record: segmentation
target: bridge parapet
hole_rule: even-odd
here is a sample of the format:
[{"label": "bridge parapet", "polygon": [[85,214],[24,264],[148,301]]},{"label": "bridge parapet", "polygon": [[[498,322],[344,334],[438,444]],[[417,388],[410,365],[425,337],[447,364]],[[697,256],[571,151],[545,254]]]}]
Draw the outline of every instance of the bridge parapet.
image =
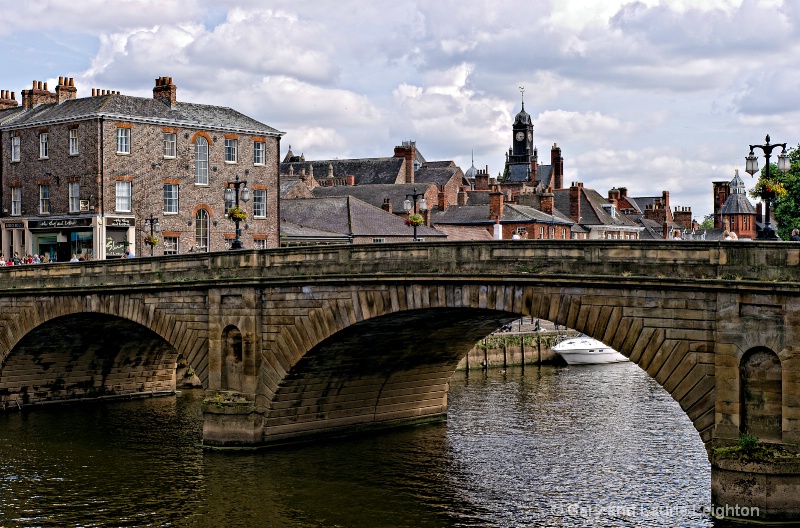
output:
[{"label": "bridge parapet", "polygon": [[517,274],[542,278],[579,275],[624,281],[647,280],[685,282],[695,285],[720,281],[757,282],[800,282],[800,245],[789,243],[656,241],[538,241],[450,242],[423,244],[390,244],[350,246],[328,246],[178,255],[174,256],[1,268],[0,273],[0,294],[12,294],[23,291],[84,288],[94,290],[140,287],[165,288],[191,284],[280,280],[298,278],[366,275],[404,277],[473,275],[477,272],[483,276]]}]

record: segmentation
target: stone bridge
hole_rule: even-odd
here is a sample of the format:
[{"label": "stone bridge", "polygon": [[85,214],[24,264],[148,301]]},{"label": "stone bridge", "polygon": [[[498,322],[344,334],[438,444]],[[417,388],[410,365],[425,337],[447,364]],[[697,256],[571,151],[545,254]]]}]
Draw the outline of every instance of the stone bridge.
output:
[{"label": "stone bridge", "polygon": [[[760,518],[800,518],[800,463],[795,456],[800,439],[800,309],[800,243],[641,241],[531,241],[358,245],[199,254],[111,261],[38,265],[0,269],[0,405],[9,409],[59,401],[174,391],[177,364],[188,364],[208,390],[204,411],[204,444],[219,447],[250,447],[438,419],[446,415],[448,382],[456,366],[475,342],[520,315],[552,321],[593,336],[628,356],[670,393],[689,417],[708,450],[712,466],[712,497],[717,503],[756,508]],[[742,459],[738,452],[720,448],[735,445],[743,431],[757,436],[768,448],[760,459]]]}]

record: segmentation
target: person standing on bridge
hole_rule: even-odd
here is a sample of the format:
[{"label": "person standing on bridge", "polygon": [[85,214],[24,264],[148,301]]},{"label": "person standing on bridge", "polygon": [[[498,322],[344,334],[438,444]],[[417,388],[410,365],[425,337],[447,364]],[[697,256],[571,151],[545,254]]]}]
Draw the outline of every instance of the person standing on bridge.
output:
[{"label": "person standing on bridge", "polygon": [[800,241],[800,230],[797,229],[799,228],[794,228],[791,233],[790,241]]}]

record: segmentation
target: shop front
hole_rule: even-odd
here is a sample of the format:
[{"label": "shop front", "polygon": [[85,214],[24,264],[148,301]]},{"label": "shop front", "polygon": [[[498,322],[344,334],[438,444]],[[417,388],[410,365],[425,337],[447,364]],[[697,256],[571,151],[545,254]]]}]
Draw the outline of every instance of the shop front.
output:
[{"label": "shop front", "polygon": [[104,258],[109,259],[124,257],[126,250],[133,250],[134,242],[135,217],[105,217],[104,252]]},{"label": "shop front", "polygon": [[3,242],[1,253],[7,258],[11,258],[15,252],[19,252],[24,253],[25,243],[25,222],[20,220],[3,222],[2,238]]},{"label": "shop front", "polygon": [[28,220],[28,230],[30,234],[30,252],[45,256],[46,261],[68,262],[73,254],[85,260],[90,260],[96,258],[94,247],[94,217],[76,218],[51,218],[39,220]]}]

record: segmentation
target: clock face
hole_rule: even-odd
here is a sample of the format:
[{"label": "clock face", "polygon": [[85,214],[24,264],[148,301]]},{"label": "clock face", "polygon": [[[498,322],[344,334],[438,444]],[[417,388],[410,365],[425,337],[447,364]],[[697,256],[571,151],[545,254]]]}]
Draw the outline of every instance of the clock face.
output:
[{"label": "clock face", "polygon": [[519,141],[523,141],[524,137],[525,139],[525,135],[524,133],[520,131],[521,132],[517,132],[516,136],[516,140]]},{"label": "clock face", "polygon": [[529,132],[528,135],[528,140],[529,142],[532,141],[532,133]]}]

